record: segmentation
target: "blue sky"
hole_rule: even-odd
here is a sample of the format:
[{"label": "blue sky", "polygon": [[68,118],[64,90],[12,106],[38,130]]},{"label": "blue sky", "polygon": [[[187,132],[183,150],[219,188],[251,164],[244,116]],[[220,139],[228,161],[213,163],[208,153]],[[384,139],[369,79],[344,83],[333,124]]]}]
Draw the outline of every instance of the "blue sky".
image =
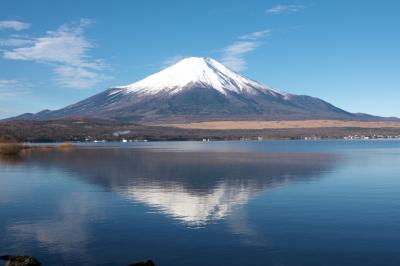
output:
[{"label": "blue sky", "polygon": [[292,93],[309,95],[321,98],[339,107],[354,112],[364,112],[385,116],[400,116],[400,15],[400,1],[395,0],[373,1],[350,0],[258,1],[86,1],[36,1],[2,0],[0,14],[0,119],[21,113],[60,108],[113,86],[129,84],[141,79],[186,56],[206,56],[221,61],[242,74],[274,88]]}]

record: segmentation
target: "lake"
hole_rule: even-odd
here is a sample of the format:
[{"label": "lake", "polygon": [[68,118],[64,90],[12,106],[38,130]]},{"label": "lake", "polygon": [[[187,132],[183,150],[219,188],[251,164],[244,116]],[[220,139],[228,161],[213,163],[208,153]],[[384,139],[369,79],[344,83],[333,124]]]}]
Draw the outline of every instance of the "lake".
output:
[{"label": "lake", "polygon": [[400,140],[331,141],[190,142],[107,143],[99,144],[83,144],[71,149],[32,150],[17,157],[0,157],[0,254],[25,254],[35,256],[45,265],[123,265],[151,258],[158,265],[358,265],[400,265]]}]

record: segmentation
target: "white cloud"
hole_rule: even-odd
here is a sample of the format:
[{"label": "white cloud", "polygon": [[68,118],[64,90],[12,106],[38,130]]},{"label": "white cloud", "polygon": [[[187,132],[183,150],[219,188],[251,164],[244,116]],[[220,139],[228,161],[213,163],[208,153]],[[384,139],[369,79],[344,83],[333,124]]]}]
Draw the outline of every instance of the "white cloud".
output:
[{"label": "white cloud", "polygon": [[14,46],[16,47],[21,46],[30,45],[34,43],[34,41],[29,39],[15,38],[11,38],[7,39],[0,39],[0,45],[3,46]]},{"label": "white cloud", "polygon": [[268,14],[277,15],[285,13],[293,13],[298,12],[304,9],[306,7],[303,5],[276,5],[271,8],[266,10],[267,15]]},{"label": "white cloud", "polygon": [[61,26],[55,31],[48,31],[44,37],[35,38],[32,45],[23,47],[16,48],[4,52],[4,59],[16,60],[35,61],[35,62],[52,64],[54,73],[57,75],[56,80],[61,87],[82,88],[89,88],[106,79],[106,75],[99,73],[107,67],[103,60],[90,57],[88,53],[96,46],[84,36],[84,31],[87,26],[94,22],[91,20],[83,19],[78,23],[65,24]]},{"label": "white cloud", "polygon": [[27,94],[29,90],[32,86],[32,84],[25,81],[14,79],[0,79],[0,100],[5,100],[23,95]]},{"label": "white cloud", "polygon": [[240,36],[237,41],[236,41],[230,45],[223,49],[223,53],[221,59],[222,63],[232,69],[236,71],[241,71],[246,69],[246,61],[244,57],[245,55],[259,47],[263,43],[259,40],[266,36],[270,33],[270,30],[263,30]]},{"label": "white cloud", "polygon": [[74,65],[80,64],[85,59],[87,50],[94,47],[83,35],[83,30],[84,24],[73,25],[64,24],[57,31],[49,31],[45,37],[37,38],[33,46],[18,48],[4,53],[4,57],[7,59],[26,60],[30,60],[57,63],[62,63]]},{"label": "white cloud", "polygon": [[22,22],[13,20],[8,20],[6,21],[0,21],[0,30],[3,29],[10,29],[19,31],[22,30],[30,28],[31,24]]}]

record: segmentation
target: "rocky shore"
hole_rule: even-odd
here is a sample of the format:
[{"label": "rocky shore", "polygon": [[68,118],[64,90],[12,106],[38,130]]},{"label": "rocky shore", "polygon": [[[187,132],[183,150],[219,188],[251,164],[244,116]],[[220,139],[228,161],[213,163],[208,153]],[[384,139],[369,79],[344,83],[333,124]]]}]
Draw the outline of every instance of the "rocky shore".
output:
[{"label": "rocky shore", "polygon": [[[5,256],[0,256],[0,260],[1,260],[5,261],[5,266],[39,266],[43,264],[40,262],[35,258],[30,256],[26,256],[26,255],[21,256],[3,255]],[[146,260],[144,261],[138,262],[127,265],[129,266],[155,266],[155,263],[151,260]]]}]

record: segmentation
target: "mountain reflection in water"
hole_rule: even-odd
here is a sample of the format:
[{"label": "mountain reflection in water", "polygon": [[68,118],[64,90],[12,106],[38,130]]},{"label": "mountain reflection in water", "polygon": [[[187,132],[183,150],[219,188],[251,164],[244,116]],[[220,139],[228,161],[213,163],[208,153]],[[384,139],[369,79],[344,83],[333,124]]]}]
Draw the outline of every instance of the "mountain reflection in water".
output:
[{"label": "mountain reflection in water", "polygon": [[339,159],[332,154],[294,153],[205,152],[168,152],[146,151],[126,149],[75,149],[68,151],[35,151],[24,156],[23,163],[46,169],[60,168],[70,173],[86,183],[99,185],[110,191],[118,194],[135,203],[143,203],[156,211],[176,219],[189,226],[198,226],[222,219],[231,213],[236,206],[244,205],[259,192],[264,191],[289,182],[306,182],[319,177],[324,172],[328,171]]}]

